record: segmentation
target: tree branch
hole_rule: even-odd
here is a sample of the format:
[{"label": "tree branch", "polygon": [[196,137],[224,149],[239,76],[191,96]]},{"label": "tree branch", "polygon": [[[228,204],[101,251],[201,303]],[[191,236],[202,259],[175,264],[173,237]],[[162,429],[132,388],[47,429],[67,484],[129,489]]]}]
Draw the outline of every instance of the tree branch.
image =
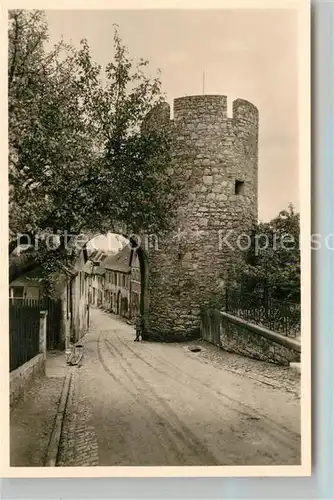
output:
[{"label": "tree branch", "polygon": [[15,71],[16,61],[17,52],[18,32],[18,18],[20,14],[21,13],[16,13],[14,16],[15,27],[14,44],[13,42],[14,48],[13,57],[11,65],[9,75],[8,86],[10,89],[11,84],[13,81]]}]

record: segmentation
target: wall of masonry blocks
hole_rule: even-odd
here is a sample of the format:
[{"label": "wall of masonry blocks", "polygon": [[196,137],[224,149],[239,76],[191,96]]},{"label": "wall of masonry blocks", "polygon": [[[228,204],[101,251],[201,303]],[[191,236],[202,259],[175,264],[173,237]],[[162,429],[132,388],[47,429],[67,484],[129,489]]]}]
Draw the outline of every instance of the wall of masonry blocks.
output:
[{"label": "wall of masonry blocks", "polygon": [[[178,98],[174,100],[174,118],[170,120],[170,106],[166,103],[159,105],[148,115],[144,128],[167,126],[173,129],[172,173],[185,188],[185,194],[180,198],[173,231],[159,240],[158,248],[148,249],[148,275],[146,305],[147,311],[146,338],[168,341],[187,340],[199,335],[200,320],[199,313],[213,294],[224,286],[224,274],[238,251],[236,244],[237,237],[242,244],[246,242],[240,235],[248,230],[257,219],[258,205],[258,109],[248,101],[238,99],[233,102],[233,117],[227,116],[227,97],[219,95],[203,95]],[[236,181],[243,182],[241,194],[235,193]]]},{"label": "wall of masonry blocks", "polygon": [[18,401],[26,392],[29,388],[35,378],[41,376],[45,374],[45,359],[43,354],[39,354],[33,358],[25,363],[21,366],[14,370],[10,374],[10,406],[13,407]]}]

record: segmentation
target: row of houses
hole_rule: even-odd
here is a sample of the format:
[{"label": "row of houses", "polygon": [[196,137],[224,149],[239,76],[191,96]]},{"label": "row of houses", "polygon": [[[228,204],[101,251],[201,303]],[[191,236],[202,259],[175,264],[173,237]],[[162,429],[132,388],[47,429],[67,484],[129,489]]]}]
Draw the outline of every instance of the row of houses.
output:
[{"label": "row of houses", "polygon": [[73,347],[78,344],[82,336],[86,333],[89,326],[88,279],[90,267],[85,246],[75,251],[75,258],[71,265],[63,265],[54,277],[53,284],[53,293],[49,295],[43,276],[43,270],[31,260],[32,268],[29,272],[20,274],[9,283],[9,348],[10,390],[10,403],[11,407],[25,394],[35,377],[45,374],[46,367],[47,351],[65,351],[67,363],[70,363],[77,350]]},{"label": "row of houses", "polygon": [[58,275],[54,287],[53,298],[48,298],[42,278],[42,271],[40,267],[36,267],[31,271],[17,278],[9,284],[9,297],[10,307],[33,306],[40,303],[40,308],[48,310],[47,346],[49,350],[60,347],[68,348],[71,343],[74,344],[85,334],[89,326],[88,288],[87,271],[91,269],[83,251],[79,251],[75,261],[71,266],[64,266],[62,271]]},{"label": "row of houses", "polygon": [[141,282],[141,278],[139,261],[137,253],[130,245],[125,245],[122,250],[115,255],[92,254],[90,258],[91,262],[91,271],[88,279],[89,297],[89,304],[97,307],[101,307],[115,314],[129,319],[135,322],[140,312]]},{"label": "row of houses", "polygon": [[141,290],[140,267],[137,252],[127,245],[114,256],[99,250],[94,250],[88,255],[83,251],[79,251],[75,261],[70,267],[65,267],[58,277],[55,286],[53,299],[48,299],[41,278],[41,269],[37,268],[11,282],[9,286],[9,294],[10,306],[15,307],[24,304],[40,303],[42,308],[49,310],[47,336],[47,346],[49,350],[61,347],[69,349],[70,344],[76,344],[86,332],[89,327],[89,306],[101,307],[115,314],[119,315],[135,322],[140,310],[140,298]]}]

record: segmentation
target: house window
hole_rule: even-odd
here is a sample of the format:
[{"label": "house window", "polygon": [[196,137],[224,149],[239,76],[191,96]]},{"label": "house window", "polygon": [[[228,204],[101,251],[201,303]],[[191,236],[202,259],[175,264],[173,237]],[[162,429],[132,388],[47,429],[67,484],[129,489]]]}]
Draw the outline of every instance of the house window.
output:
[{"label": "house window", "polygon": [[244,181],[236,180],[235,183],[235,193],[236,195],[240,195],[244,194]]},{"label": "house window", "polygon": [[117,277],[117,273],[115,273],[115,285],[117,285],[117,280],[118,282]]},{"label": "house window", "polygon": [[10,290],[10,298],[13,299],[23,299],[24,297],[24,287],[19,286],[17,287],[11,287]]}]

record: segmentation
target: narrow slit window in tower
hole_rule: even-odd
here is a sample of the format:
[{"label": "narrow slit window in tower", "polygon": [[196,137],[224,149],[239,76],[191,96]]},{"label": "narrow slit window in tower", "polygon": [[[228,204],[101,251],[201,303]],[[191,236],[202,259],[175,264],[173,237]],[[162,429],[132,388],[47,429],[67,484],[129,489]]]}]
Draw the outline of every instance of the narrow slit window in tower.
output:
[{"label": "narrow slit window in tower", "polygon": [[240,195],[244,194],[244,181],[236,180],[235,183],[235,193],[236,195]]}]

